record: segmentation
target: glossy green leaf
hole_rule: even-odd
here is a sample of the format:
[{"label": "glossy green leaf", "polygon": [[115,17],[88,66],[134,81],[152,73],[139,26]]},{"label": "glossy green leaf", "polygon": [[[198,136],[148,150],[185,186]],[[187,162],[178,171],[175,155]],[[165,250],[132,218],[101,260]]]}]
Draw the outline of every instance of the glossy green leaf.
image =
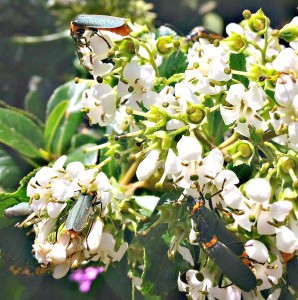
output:
[{"label": "glossy green leaf", "polygon": [[14,192],[12,193],[1,193],[0,196],[0,228],[4,227],[2,226],[7,226],[8,220],[4,215],[4,211],[5,209],[21,202],[26,202],[30,201],[26,194],[27,188],[27,186],[31,178],[34,176],[38,169],[36,169],[21,180],[19,188]]},{"label": "glossy green leaf", "polygon": [[42,87],[45,91],[46,88],[44,84],[40,83],[35,90],[29,91],[26,95],[24,101],[24,106],[25,110],[38,117],[39,119],[44,121],[45,115],[46,106],[46,102],[44,98],[43,100],[42,93]]},{"label": "glossy green leaf", "polygon": [[166,227],[164,226],[159,226],[158,230],[153,230],[142,240],[145,245],[144,250],[144,271],[142,277],[142,283],[141,287],[143,295],[148,295],[152,296],[154,295],[166,297],[167,293],[176,287],[177,280],[177,276],[175,268],[175,264],[168,259],[168,245],[163,241],[162,235],[165,231]]},{"label": "glossy green leaf", "polygon": [[186,56],[183,52],[178,50],[170,55],[168,58],[164,58],[161,65],[158,67],[159,71],[159,75],[163,77],[169,78],[174,75],[178,73],[182,73],[186,70],[187,64]]},{"label": "glossy green leaf", "polygon": [[85,149],[89,147],[93,147],[97,145],[95,144],[87,144],[83,146],[76,149],[68,154],[66,164],[67,164],[71,162],[78,161],[84,164],[85,165],[92,165],[96,164],[98,157],[98,151],[95,151],[85,152]]},{"label": "glossy green leaf", "polygon": [[206,127],[208,128],[208,133],[209,131],[210,136],[212,136],[214,144],[217,145],[218,145],[222,142],[222,138],[223,138],[225,132],[228,130],[229,126],[225,125],[219,111],[215,111],[208,114]]},{"label": "glossy green leaf", "polygon": [[46,143],[46,148],[49,152],[51,150],[51,146],[53,142],[53,140],[60,124],[66,112],[66,110],[69,104],[69,101],[65,100],[67,101],[60,102],[51,112],[46,122],[45,130],[44,134]]},{"label": "glossy green leaf", "polygon": [[39,149],[44,147],[44,140],[42,130],[42,128],[30,119],[26,114],[19,111],[6,108],[0,108],[0,142],[12,148],[18,152],[22,155],[32,159],[42,158]]},{"label": "glossy green leaf", "polygon": [[16,188],[21,178],[21,171],[19,167],[10,155],[5,151],[1,149],[0,150],[0,186],[6,191],[10,191]]},{"label": "glossy green leaf", "polygon": [[[52,135],[50,148],[51,152],[59,156],[66,153],[70,147],[72,136],[76,133],[81,122],[83,117],[83,113],[81,111],[81,99],[83,91],[87,88],[87,84],[83,83],[76,84],[72,81],[65,84],[56,89],[50,99],[48,104],[47,111],[47,115],[49,119],[53,119],[55,114],[60,117],[60,115],[63,104],[60,103],[68,101],[68,105],[63,116],[60,120],[54,124],[59,126],[53,129],[49,126],[55,121],[51,120],[51,124],[47,122],[46,132],[54,131],[50,134]],[[59,107],[58,112],[56,107]]]},{"label": "glossy green leaf", "polygon": [[[244,54],[242,53],[236,54],[232,53],[231,55],[230,53],[230,67],[232,70],[245,71],[246,71],[246,58]],[[249,81],[247,77],[240,75],[233,75],[233,78],[241,83],[247,88],[249,84]]]}]

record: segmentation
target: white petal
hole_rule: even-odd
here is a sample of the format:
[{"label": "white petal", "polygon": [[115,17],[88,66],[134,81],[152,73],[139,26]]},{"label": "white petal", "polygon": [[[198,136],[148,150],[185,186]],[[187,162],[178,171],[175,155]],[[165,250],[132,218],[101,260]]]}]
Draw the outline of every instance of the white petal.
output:
[{"label": "white petal", "polygon": [[166,129],[169,130],[175,130],[180,128],[184,126],[185,124],[181,121],[172,119],[168,121],[166,125]]},{"label": "white petal", "polygon": [[48,253],[47,258],[47,260],[51,263],[55,265],[60,264],[62,264],[66,259],[66,251],[64,246],[58,243],[55,243],[50,253]]},{"label": "white petal", "polygon": [[246,242],[245,246],[245,250],[248,256],[252,259],[256,260],[256,261],[261,263],[265,263],[269,257],[268,249],[267,248],[264,244],[259,241],[255,240],[250,240]]},{"label": "white petal", "polygon": [[263,90],[259,87],[255,85],[253,86],[251,86],[245,95],[245,99],[247,106],[251,108],[255,111],[256,111],[262,108],[264,104],[264,99]]},{"label": "white petal", "polygon": [[268,180],[261,178],[257,178],[249,181],[250,182],[246,185],[245,190],[249,198],[256,202],[263,203],[270,200],[271,194],[271,186]]},{"label": "white petal", "polygon": [[291,69],[295,71],[296,72],[298,72],[298,58],[294,50],[290,48],[284,48],[275,59],[272,64],[274,69],[281,72],[287,72]]},{"label": "white petal", "polygon": [[64,202],[72,197],[73,197],[74,193],[73,187],[71,182],[70,181],[62,180],[56,180],[52,185],[51,187],[52,195],[55,200]]},{"label": "white petal", "polygon": [[280,201],[276,202],[271,205],[270,204],[270,209],[269,213],[271,217],[279,222],[283,222],[293,208],[293,205],[291,201],[283,200],[285,201]]},{"label": "white petal", "polygon": [[160,107],[162,102],[162,97],[157,93],[153,91],[149,91],[144,94],[143,94],[142,98],[142,102],[146,109],[147,108],[149,111],[151,107],[151,105]]},{"label": "white petal", "polygon": [[62,211],[67,205],[66,203],[64,204],[57,203],[51,202],[49,203],[48,203],[47,207],[47,211],[50,218],[57,218],[60,214]]},{"label": "white petal", "polygon": [[70,267],[69,263],[62,263],[64,264],[60,264],[54,267],[53,274],[52,274],[55,279],[59,279],[65,276],[70,268]]},{"label": "white petal", "polygon": [[212,172],[217,173],[222,170],[224,161],[223,155],[221,151],[217,148],[213,149],[212,149],[208,155],[208,156],[203,159],[203,165],[207,166],[210,171],[211,168]]},{"label": "white petal", "polygon": [[158,162],[160,151],[156,149],[155,149],[151,151],[150,151],[143,161],[140,163],[137,169],[136,174],[137,177],[140,181],[148,179],[154,172],[156,169],[158,165]]},{"label": "white petal", "polygon": [[99,191],[107,191],[111,190],[112,187],[106,174],[102,172],[101,172],[96,176],[96,180],[94,182],[96,185]]},{"label": "white petal", "polygon": [[133,60],[125,66],[123,70],[123,74],[124,78],[128,80],[130,82],[128,83],[133,83],[139,78],[140,74],[140,67],[137,61],[135,60]]},{"label": "white petal", "polygon": [[185,260],[190,264],[192,265],[190,266],[194,266],[194,262],[190,251],[189,249],[180,245],[178,245],[178,252],[180,253],[184,260]]},{"label": "white petal", "polygon": [[73,178],[79,173],[85,170],[85,169],[84,165],[80,162],[72,162],[68,164],[66,168],[67,173],[72,177],[70,178]]},{"label": "white petal", "polygon": [[231,85],[229,91],[228,89],[227,95],[225,100],[231,104],[235,106],[241,105],[240,104],[241,99],[243,99],[245,95],[245,87],[241,84],[233,84],[235,85]]},{"label": "white petal", "polygon": [[189,161],[187,162],[193,161],[197,161],[201,159],[202,149],[202,147],[200,143],[197,139],[190,136],[182,136],[182,137],[177,144],[178,156],[182,161]]},{"label": "white petal", "polygon": [[115,252],[113,259],[113,261],[120,261],[126,252],[128,248],[128,243],[124,242],[119,248],[117,252]]},{"label": "white petal", "polygon": [[177,283],[178,283],[178,287],[179,291],[184,292],[188,291],[187,290],[188,285],[182,281],[181,281],[180,277],[181,275],[180,271],[179,273]]},{"label": "white petal", "polygon": [[180,161],[172,149],[169,149],[167,157],[165,163],[165,172],[168,174],[178,173],[180,171],[181,167]]},{"label": "white petal", "polygon": [[226,125],[227,125],[231,124],[237,120],[238,120],[240,112],[240,107],[236,106],[228,109],[227,110],[224,106],[220,105],[220,112],[223,120],[225,124]]},{"label": "white petal", "polygon": [[141,65],[139,83],[144,87],[148,89],[151,89],[153,85],[155,77],[155,72],[154,68],[150,65],[143,65],[142,67]]},{"label": "white petal", "polygon": [[89,251],[92,255],[92,253],[96,253],[99,247],[101,240],[102,232],[104,224],[102,220],[101,219],[97,219],[97,220],[93,222],[90,232],[87,237],[87,242],[85,238],[84,242],[84,246],[87,250],[89,246]]},{"label": "white petal", "polygon": [[36,182],[41,186],[46,186],[51,180],[54,174],[52,168],[48,167],[43,167],[39,170],[38,170],[35,176]]},{"label": "white petal", "polygon": [[68,156],[64,155],[62,156],[53,164],[52,169],[54,170],[58,170],[63,168],[63,166],[65,163],[67,159],[67,157]]},{"label": "white petal", "polygon": [[276,245],[279,250],[286,253],[293,253],[298,247],[298,241],[296,236],[290,229],[285,226],[281,226],[279,229],[279,230],[276,235]]},{"label": "white petal", "polygon": [[277,228],[269,224],[268,222],[273,222],[268,212],[262,210],[259,215],[258,217],[257,224],[257,232],[262,235],[271,235],[276,233],[277,232]]}]

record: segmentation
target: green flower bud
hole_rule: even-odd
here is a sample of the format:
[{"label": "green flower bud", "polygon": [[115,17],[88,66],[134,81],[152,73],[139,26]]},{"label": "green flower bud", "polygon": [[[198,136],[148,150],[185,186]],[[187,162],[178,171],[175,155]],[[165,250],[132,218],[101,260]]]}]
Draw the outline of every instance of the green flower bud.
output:
[{"label": "green flower bud", "polygon": [[248,25],[251,30],[259,35],[261,35],[265,33],[268,29],[269,25],[269,20],[264,14],[262,10],[263,9],[259,9],[257,13],[251,15],[251,16],[248,21]]},{"label": "green flower bud", "polygon": [[298,37],[298,26],[290,23],[291,24],[286,24],[279,32],[279,33],[278,37],[286,41],[287,42],[291,42],[295,41]]},{"label": "green flower bud", "polygon": [[[156,47],[159,54],[163,56],[168,56],[173,53],[176,49],[176,48],[173,43],[173,36],[161,36],[163,37],[159,37],[156,42]],[[180,43],[179,44],[180,46]]]},{"label": "green flower bud", "polygon": [[248,44],[246,37],[243,35],[242,35],[234,33],[231,36],[222,41],[222,43],[224,43],[228,45],[230,49],[230,51],[237,53],[242,53],[246,48]]}]

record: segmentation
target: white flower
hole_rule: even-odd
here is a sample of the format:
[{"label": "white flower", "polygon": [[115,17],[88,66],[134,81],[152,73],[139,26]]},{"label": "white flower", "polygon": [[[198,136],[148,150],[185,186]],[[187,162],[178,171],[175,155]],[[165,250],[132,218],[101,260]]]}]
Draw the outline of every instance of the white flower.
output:
[{"label": "white flower", "polygon": [[141,180],[145,180],[149,178],[155,171],[158,166],[158,161],[160,153],[160,151],[156,149],[150,151],[146,157],[144,159],[139,165],[137,169],[136,174],[137,178],[141,181]]},{"label": "white flower", "polygon": [[121,134],[125,132],[125,131],[132,132],[136,131],[140,129],[137,125],[133,115],[128,115],[126,112],[126,107],[124,106],[120,106],[118,110],[116,112],[114,119],[111,124],[107,127],[107,132],[108,134],[113,132],[113,131],[117,133],[117,134]]},{"label": "white flower", "polygon": [[242,84],[235,84],[230,87],[227,93],[226,101],[233,105],[230,107],[225,107],[222,105],[220,106],[220,110],[224,123],[227,125],[231,124],[235,122],[236,125],[234,129],[239,133],[250,138],[249,125],[253,126],[257,129],[261,129],[266,130],[267,126],[265,122],[257,112],[257,111],[261,109],[264,103],[265,98],[263,90],[259,87],[255,85],[251,86],[247,92]]},{"label": "white flower", "polygon": [[48,253],[46,258],[49,263],[52,263],[56,265],[59,264],[63,263],[66,259],[66,251],[65,246],[62,245],[58,243],[55,243],[53,247],[49,253]]},{"label": "white flower", "polygon": [[296,250],[298,249],[298,237],[297,233],[293,232],[292,230],[285,226],[281,226],[278,231],[276,235],[276,245],[279,250],[286,253],[292,253]]},{"label": "white flower", "polygon": [[97,218],[92,224],[92,226],[88,235],[84,241],[84,248],[88,250],[90,254],[92,254],[96,253],[99,247],[101,240],[104,223],[102,220],[103,219]]},{"label": "white flower", "polygon": [[182,137],[177,144],[178,156],[181,161],[188,162],[193,161],[197,161],[201,159],[202,151],[202,147],[198,140],[196,138],[189,136],[182,136]]},{"label": "white flower", "polygon": [[258,279],[261,279],[262,284],[257,286],[257,290],[267,289],[272,287],[272,282],[277,285],[279,277],[281,278],[283,270],[282,265],[278,257],[274,262],[268,264],[269,254],[268,249],[264,244],[259,241],[255,240],[248,240],[245,245],[245,251],[249,257],[252,261],[251,263]]},{"label": "white flower", "polygon": [[281,72],[287,72],[290,70],[292,70],[298,73],[298,57],[294,50],[291,48],[286,48],[282,50],[275,59],[272,64],[274,69]]},{"label": "white flower", "polygon": [[115,261],[120,261],[125,253],[128,247],[128,245],[126,242],[122,244],[118,250],[119,251],[114,250],[116,243],[115,239],[113,237],[110,233],[104,232],[103,231],[101,241],[96,255],[91,258],[94,262],[100,259],[104,264],[108,264]]},{"label": "white flower", "polygon": [[298,82],[291,75],[285,74],[281,74],[277,80],[275,90],[275,95],[274,93],[275,98],[280,105],[286,108],[291,107],[294,97],[297,95],[298,91]]},{"label": "white flower", "polygon": [[85,91],[82,100],[82,108],[87,111],[87,114],[92,124],[96,124],[97,123],[101,126],[106,126],[110,124],[114,119],[116,111],[116,96],[113,90],[108,84],[99,83],[94,85],[89,89]]},{"label": "white flower", "polygon": [[210,293],[212,296],[214,275],[209,272],[206,268],[202,268],[199,272],[203,274],[203,279],[202,281],[198,280],[196,276],[196,275],[200,273],[196,270],[188,270],[186,273],[186,277],[187,283],[184,283],[180,278],[181,274],[179,272],[178,281],[178,287],[179,291],[183,292],[187,292],[188,296],[192,299],[195,300],[200,299],[204,299],[205,295],[206,292]]},{"label": "white flower", "polygon": [[252,180],[246,185],[245,189],[247,196],[251,198],[255,201],[259,203],[269,202],[269,200],[271,196],[271,187],[270,183],[266,180],[261,178],[257,178]]},{"label": "white flower", "polygon": [[158,93],[152,91],[154,83],[155,77],[155,71],[151,65],[144,65],[140,66],[136,60],[132,60],[123,68],[123,76],[127,82],[119,81],[118,86],[118,94],[121,98],[121,102],[125,103],[129,106],[136,110],[140,110],[140,104],[144,99],[146,100],[144,104],[147,109],[150,109],[150,106],[159,101],[158,99],[159,97]]},{"label": "white flower", "polygon": [[65,276],[69,270],[70,268],[70,264],[67,262],[60,264],[55,266],[53,270],[53,274],[52,274],[55,279],[59,279]]}]

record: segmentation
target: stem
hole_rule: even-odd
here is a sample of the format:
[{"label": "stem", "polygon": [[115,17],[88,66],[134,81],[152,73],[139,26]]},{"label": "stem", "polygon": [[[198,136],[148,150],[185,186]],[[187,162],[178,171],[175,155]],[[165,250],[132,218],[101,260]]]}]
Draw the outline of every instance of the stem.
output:
[{"label": "stem", "polygon": [[268,148],[263,144],[259,145],[258,146],[263,153],[264,151],[264,153],[268,159],[269,161],[273,162],[275,158],[274,157],[271,152],[270,150],[269,152],[269,148]]},{"label": "stem", "polygon": [[84,148],[84,151],[85,153],[99,150],[104,148],[109,147],[112,145],[110,144],[112,143],[108,142],[100,145],[90,147]]},{"label": "stem", "polygon": [[198,128],[195,128],[193,131],[197,139],[210,148],[208,149],[214,149],[215,147],[215,145],[211,142],[200,132]]},{"label": "stem", "polygon": [[157,67],[153,56],[152,53],[145,43],[143,45],[142,43],[142,48],[143,46],[149,55],[150,61],[150,62],[156,73],[156,77],[159,77],[159,72]]},{"label": "stem", "polygon": [[109,157],[107,158],[99,164],[98,163],[97,167],[99,170],[105,165],[111,161],[112,159],[113,158]]},{"label": "stem", "polygon": [[64,38],[68,38],[70,36],[69,31],[70,30],[66,30],[61,32],[47,35],[39,36],[16,36],[12,38],[12,41],[17,43],[24,44],[33,44],[47,42],[51,42],[60,39]]},{"label": "stem", "polygon": [[133,163],[125,174],[123,178],[119,180],[119,185],[125,186],[129,184],[131,180],[134,176],[136,172],[138,166],[141,161],[141,159],[139,158]]},{"label": "stem", "polygon": [[228,147],[234,143],[239,139],[239,133],[235,132],[233,132],[235,133],[226,140],[218,146],[219,149],[223,151],[224,151],[224,149]]},{"label": "stem", "polygon": [[169,133],[168,135],[172,137],[177,135],[183,132],[188,130],[189,126],[187,125],[185,126],[184,126],[180,128]]}]

